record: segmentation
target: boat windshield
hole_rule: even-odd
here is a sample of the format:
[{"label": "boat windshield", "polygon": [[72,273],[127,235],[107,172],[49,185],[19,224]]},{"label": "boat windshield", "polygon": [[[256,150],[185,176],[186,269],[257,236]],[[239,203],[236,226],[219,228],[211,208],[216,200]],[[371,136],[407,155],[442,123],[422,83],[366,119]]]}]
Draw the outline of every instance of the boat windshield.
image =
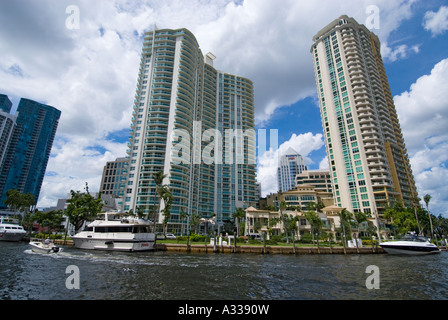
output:
[{"label": "boat windshield", "polygon": [[419,236],[415,235],[407,234],[400,240],[406,241],[423,242],[428,242],[428,238],[427,238],[423,236]]}]

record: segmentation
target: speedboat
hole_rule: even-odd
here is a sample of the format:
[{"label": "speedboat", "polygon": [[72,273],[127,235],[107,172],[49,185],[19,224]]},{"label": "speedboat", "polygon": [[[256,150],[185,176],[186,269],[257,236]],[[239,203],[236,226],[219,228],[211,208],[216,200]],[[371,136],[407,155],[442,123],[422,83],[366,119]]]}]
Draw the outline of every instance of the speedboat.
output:
[{"label": "speedboat", "polygon": [[0,241],[13,241],[17,242],[22,240],[26,233],[26,232],[22,226],[18,225],[18,223],[14,220],[8,218],[2,217],[0,217]]},{"label": "speedboat", "polygon": [[417,255],[435,253],[439,253],[440,249],[435,245],[429,242],[428,238],[421,236],[413,234],[406,234],[401,240],[395,241],[383,242],[379,244],[387,253],[392,254],[400,254]]},{"label": "speedboat", "polygon": [[62,248],[58,247],[52,243],[46,243],[35,241],[33,241],[29,243],[31,246],[31,250],[36,253],[42,253],[46,254],[51,253],[56,253],[61,251],[61,249]]},{"label": "speedboat", "polygon": [[150,220],[129,216],[122,213],[111,211],[112,212],[101,213],[98,219],[88,224],[84,230],[72,236],[75,247],[80,249],[95,250],[126,251],[143,251],[154,250],[155,237],[155,233],[150,232]]}]

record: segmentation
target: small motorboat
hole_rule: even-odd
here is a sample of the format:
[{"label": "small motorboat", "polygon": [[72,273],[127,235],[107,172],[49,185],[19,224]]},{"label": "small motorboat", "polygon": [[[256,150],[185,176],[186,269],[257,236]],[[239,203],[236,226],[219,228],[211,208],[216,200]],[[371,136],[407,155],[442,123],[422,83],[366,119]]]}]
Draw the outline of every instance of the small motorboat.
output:
[{"label": "small motorboat", "polygon": [[383,242],[379,244],[387,253],[392,254],[422,255],[423,254],[439,253],[440,249],[435,245],[431,243],[426,237],[413,234],[406,234],[401,240],[395,241]]},{"label": "small motorboat", "polygon": [[47,242],[43,242],[33,241],[29,243],[31,247],[31,250],[36,253],[42,253],[46,254],[51,253],[57,253],[61,251],[62,249],[54,244],[54,243]]}]

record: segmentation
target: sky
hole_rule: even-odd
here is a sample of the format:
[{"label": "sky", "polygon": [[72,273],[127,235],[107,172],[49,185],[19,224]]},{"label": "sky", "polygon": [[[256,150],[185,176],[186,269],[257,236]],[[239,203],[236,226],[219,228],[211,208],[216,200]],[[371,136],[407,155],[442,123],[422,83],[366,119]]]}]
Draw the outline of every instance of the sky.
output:
[{"label": "sky", "polygon": [[278,149],[258,156],[257,178],[265,195],[278,190],[275,177],[278,157],[290,147],[302,155],[310,169],[328,168],[310,51],[313,35],[344,13],[368,27],[380,37],[382,54],[420,197],[431,194],[430,210],[432,214],[448,216],[448,62],[448,4],[440,0],[340,0],[303,1],[299,0],[94,0],[0,0],[0,93],[8,95],[16,108],[22,96],[58,108],[62,113],[38,203],[39,208],[54,206],[72,190],[83,190],[87,181],[90,191],[98,191],[104,163],[126,155],[127,146],[144,33],[155,28],[187,28],[194,34],[204,54],[211,52],[217,57],[214,62],[215,69],[249,78],[254,82],[256,129],[278,130]]}]

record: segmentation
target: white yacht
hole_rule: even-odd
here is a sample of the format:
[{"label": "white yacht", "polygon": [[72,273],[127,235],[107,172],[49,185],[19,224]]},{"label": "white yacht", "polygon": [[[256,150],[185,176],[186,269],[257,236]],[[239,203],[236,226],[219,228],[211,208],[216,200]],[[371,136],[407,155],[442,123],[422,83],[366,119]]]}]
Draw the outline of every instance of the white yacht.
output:
[{"label": "white yacht", "polygon": [[121,251],[146,251],[154,249],[155,238],[155,234],[150,232],[150,220],[127,216],[122,213],[114,212],[100,213],[100,218],[88,224],[84,230],[76,234],[72,238],[76,248],[87,249]]},{"label": "white yacht", "polygon": [[429,242],[429,241],[426,237],[413,234],[406,234],[402,239],[397,241],[383,242],[379,244],[387,253],[392,254],[400,254],[417,255],[435,253],[439,253],[440,249],[435,245]]},{"label": "white yacht", "polygon": [[25,235],[27,233],[26,232],[22,226],[18,225],[18,224],[15,220],[8,218],[0,216],[0,241],[21,241]]}]

